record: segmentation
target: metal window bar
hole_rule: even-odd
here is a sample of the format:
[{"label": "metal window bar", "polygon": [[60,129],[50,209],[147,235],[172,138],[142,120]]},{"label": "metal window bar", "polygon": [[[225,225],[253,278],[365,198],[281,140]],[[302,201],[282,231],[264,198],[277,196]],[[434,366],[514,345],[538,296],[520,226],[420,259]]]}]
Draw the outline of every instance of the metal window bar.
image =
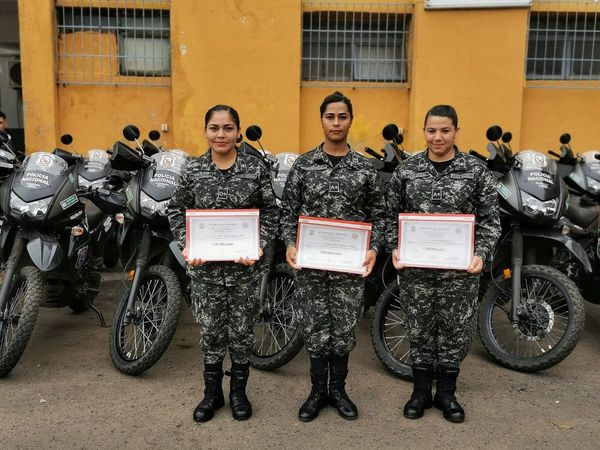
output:
[{"label": "metal window bar", "polygon": [[170,10],[171,0],[110,0],[104,8],[99,0],[81,0],[69,2],[68,7],[56,2],[56,26],[57,40],[56,51],[57,83],[67,85],[124,85],[167,86],[171,84]]},{"label": "metal window bar", "polygon": [[534,0],[529,14],[525,73],[528,87],[590,88],[599,89],[600,83],[600,2],[592,0]]},{"label": "metal window bar", "polygon": [[371,3],[362,3],[331,1],[302,1],[302,81],[315,83],[319,85],[374,84],[381,86],[396,86],[403,83],[407,84],[410,71],[410,62],[407,49],[410,42],[413,8],[413,3],[405,3],[384,1]]}]

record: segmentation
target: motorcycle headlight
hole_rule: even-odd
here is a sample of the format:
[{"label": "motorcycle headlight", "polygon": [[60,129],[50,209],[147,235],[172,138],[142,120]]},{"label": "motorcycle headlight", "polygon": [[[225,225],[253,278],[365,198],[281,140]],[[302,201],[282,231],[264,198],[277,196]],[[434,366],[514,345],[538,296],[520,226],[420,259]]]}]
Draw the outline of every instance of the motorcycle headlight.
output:
[{"label": "motorcycle headlight", "polygon": [[105,178],[97,179],[99,180],[90,181],[86,179],[81,176],[78,176],[78,183],[80,187],[103,187],[106,180]]},{"label": "motorcycle headlight", "polygon": [[587,177],[588,188],[589,188],[592,193],[596,194],[600,193],[600,182],[590,177]]},{"label": "motorcycle headlight", "polygon": [[523,207],[524,210],[535,215],[541,214],[549,217],[553,216],[557,211],[558,207],[558,203],[556,199],[552,199],[547,201],[542,201],[530,195],[525,192],[521,191],[521,195]]},{"label": "motorcycle headlight", "polygon": [[161,202],[156,201],[142,191],[140,194],[140,205],[142,210],[147,213],[151,215],[157,213],[162,216],[166,216],[167,211],[167,207],[170,200],[161,201]]},{"label": "motorcycle headlight", "polygon": [[10,200],[10,209],[12,213],[18,216],[23,216],[25,215],[31,218],[36,218],[40,219],[44,218],[48,210],[52,197],[47,198],[30,202],[26,202],[21,199],[15,193],[11,193]]}]

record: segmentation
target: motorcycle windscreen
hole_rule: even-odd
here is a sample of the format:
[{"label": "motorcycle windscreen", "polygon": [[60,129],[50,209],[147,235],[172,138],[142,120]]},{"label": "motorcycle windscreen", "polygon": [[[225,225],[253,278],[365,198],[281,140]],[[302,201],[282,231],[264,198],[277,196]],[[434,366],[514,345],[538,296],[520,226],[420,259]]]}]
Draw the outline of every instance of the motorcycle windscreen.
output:
[{"label": "motorcycle windscreen", "polygon": [[12,189],[23,201],[29,202],[53,196],[60,188],[68,175],[68,165],[63,159],[51,153],[43,152],[35,152],[25,158],[23,164],[17,173],[13,182]]},{"label": "motorcycle windscreen", "polygon": [[542,201],[547,201],[560,196],[561,180],[558,174],[557,166],[555,161],[549,158],[545,154],[531,150],[526,150],[518,153],[515,157],[519,162],[518,170],[514,171],[519,189],[533,196]]},{"label": "motorcycle windscreen", "polygon": [[106,178],[110,173],[111,167],[108,153],[106,151],[98,149],[93,149],[88,151],[87,157],[82,167],[79,171],[79,175],[89,181],[95,181],[99,179]]},{"label": "motorcycle windscreen", "polygon": [[594,151],[589,151],[582,154],[580,156],[583,162],[583,171],[585,175],[597,181],[600,181],[600,159],[596,159],[596,155],[600,155],[600,151],[592,150]]},{"label": "motorcycle windscreen", "polygon": [[40,234],[27,243],[27,250],[34,265],[42,271],[50,271],[58,267],[64,258],[64,253],[57,240],[52,236]]},{"label": "motorcycle windscreen", "polygon": [[277,198],[282,198],[286,182],[291,168],[296,160],[299,156],[299,154],[293,153],[280,153],[276,155],[278,166],[277,174],[273,181],[273,189],[275,194]]},{"label": "motorcycle windscreen", "polygon": [[160,202],[171,198],[178,183],[182,172],[188,161],[188,157],[185,152],[178,150],[170,150],[172,151],[163,152],[153,155],[152,158],[155,162],[155,167],[145,172],[142,184],[142,190],[156,201]]}]

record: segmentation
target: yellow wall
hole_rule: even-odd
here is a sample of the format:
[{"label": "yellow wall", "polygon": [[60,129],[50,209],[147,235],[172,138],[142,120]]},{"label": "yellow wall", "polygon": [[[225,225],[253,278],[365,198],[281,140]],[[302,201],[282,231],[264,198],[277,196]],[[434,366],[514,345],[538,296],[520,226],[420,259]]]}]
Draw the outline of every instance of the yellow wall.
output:
[{"label": "yellow wall", "polygon": [[264,145],[276,151],[297,150],[299,141],[299,109],[300,91],[299,87],[301,46],[300,35],[300,0],[272,0],[263,2],[248,0],[227,0],[215,1],[177,0],[171,7],[174,134],[176,140],[183,148],[205,151],[205,142],[203,137],[204,115],[207,109],[217,103],[230,104],[237,109],[241,117],[243,131],[251,123],[258,123],[264,131]]},{"label": "yellow wall", "polygon": [[527,88],[524,92],[524,100],[521,148],[526,149],[533,149],[545,151],[551,149],[556,150],[560,147],[559,136],[566,131],[572,135],[571,145],[575,152],[582,152],[593,149],[600,150],[600,139],[598,134],[600,113],[600,90],[582,89],[549,89]]},{"label": "yellow wall", "polygon": [[[574,149],[598,147],[593,133],[600,111],[600,89],[539,89],[526,87],[524,72],[528,9],[425,10],[422,1],[415,3],[412,21],[410,83],[391,87],[363,86],[341,83],[331,88],[301,82],[302,0],[223,0],[218,2],[183,0],[171,1],[172,85],[164,87],[130,86],[56,86],[54,47],[75,49],[94,36],[85,34],[83,40],[58,42],[54,25],[54,2],[50,0],[19,1],[26,135],[27,151],[54,147],[60,133],[68,132],[74,135],[77,148],[106,147],[120,137],[121,128],[128,123],[137,123],[144,134],[167,123],[169,131],[161,138],[164,145],[182,148],[195,155],[204,151],[203,120],[205,110],[217,103],[229,103],[240,111],[243,129],[256,122],[264,131],[263,144],[272,151],[303,151],[313,147],[322,140],[318,109],[324,96],[338,89],[353,99],[355,119],[349,139],[359,149],[366,145],[378,149],[384,142],[380,135],[382,126],[392,121],[405,130],[405,147],[410,150],[423,148],[422,123],[425,112],[434,104],[449,103],[458,109],[461,129],[459,147],[485,149],[485,128],[495,123],[512,132],[514,147],[556,148],[557,136],[564,131],[572,131]],[[108,64],[100,69],[94,68],[98,75],[115,74],[116,64]],[[354,0],[336,5],[342,7],[363,1]],[[69,71],[71,62],[60,66],[60,71]],[[73,0],[60,0],[59,4],[71,4]]]}]

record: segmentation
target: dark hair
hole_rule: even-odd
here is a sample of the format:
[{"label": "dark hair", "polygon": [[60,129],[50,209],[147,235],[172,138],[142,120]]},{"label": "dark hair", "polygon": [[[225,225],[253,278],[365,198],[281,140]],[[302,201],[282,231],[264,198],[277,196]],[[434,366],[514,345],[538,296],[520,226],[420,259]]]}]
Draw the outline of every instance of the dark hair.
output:
[{"label": "dark hair", "polygon": [[0,113],[0,118],[6,119],[6,117],[5,112],[4,114],[1,110]]},{"label": "dark hair", "polygon": [[353,113],[352,104],[349,98],[344,96],[341,92],[337,91],[325,97],[320,107],[320,117],[323,117],[328,105],[332,103],[342,102],[346,104],[351,118],[353,118]]},{"label": "dark hair", "polygon": [[232,107],[227,105],[219,104],[212,107],[206,112],[205,117],[205,128],[207,127],[208,123],[215,112],[222,111],[228,111],[239,131],[240,127],[240,120],[238,112]]},{"label": "dark hair", "polygon": [[448,105],[436,105],[429,110],[426,115],[424,121],[424,126],[430,116],[434,116],[450,118],[455,128],[458,128],[458,117],[456,111],[452,106]]}]

